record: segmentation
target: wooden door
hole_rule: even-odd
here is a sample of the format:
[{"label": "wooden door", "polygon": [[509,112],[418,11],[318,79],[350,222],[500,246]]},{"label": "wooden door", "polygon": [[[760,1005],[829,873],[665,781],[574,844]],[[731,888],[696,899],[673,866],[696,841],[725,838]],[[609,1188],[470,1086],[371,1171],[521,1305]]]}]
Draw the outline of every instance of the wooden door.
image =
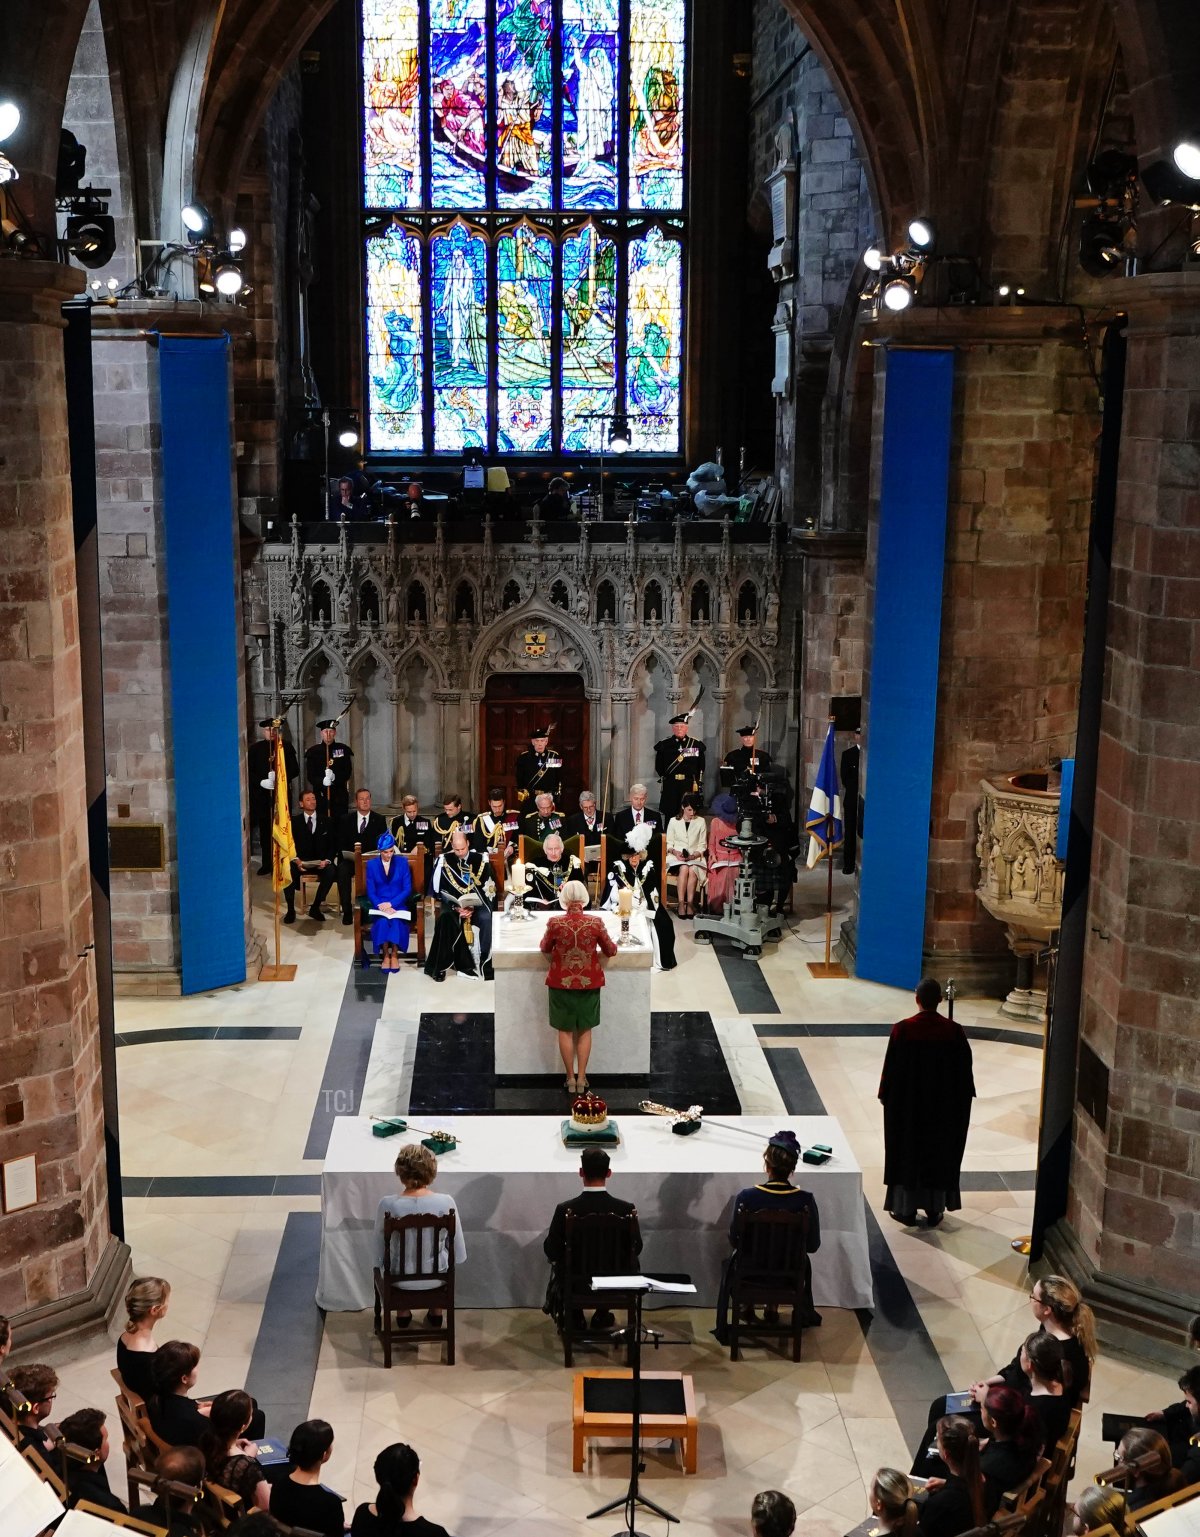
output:
[{"label": "wooden door", "polygon": [[589,786],[589,707],[578,675],[514,674],[489,679],[481,709],[481,743],[479,801],[483,808],[490,785],[503,785],[508,807],[517,807],[515,773],[516,758],[529,747],[531,730],[552,723],[550,746],[562,756],[564,792],[559,809],[569,815],[578,810],[579,791]]}]

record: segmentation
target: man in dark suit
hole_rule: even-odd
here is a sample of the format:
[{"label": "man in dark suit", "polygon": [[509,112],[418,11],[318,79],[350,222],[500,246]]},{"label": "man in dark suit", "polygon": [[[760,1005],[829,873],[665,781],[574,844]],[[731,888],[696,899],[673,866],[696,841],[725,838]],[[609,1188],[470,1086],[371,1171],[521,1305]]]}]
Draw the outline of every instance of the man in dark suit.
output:
[{"label": "man in dark suit", "polygon": [[567,818],[563,832],[564,838],[578,837],[582,847],[586,874],[591,877],[599,868],[598,855],[588,858],[587,849],[598,850],[601,838],[607,831],[607,824],[598,807],[593,792],[585,789],[579,796],[579,811]]},{"label": "man in dark suit", "polygon": [[665,828],[659,812],[647,806],[647,787],[639,782],[630,786],[630,805],[616,813],[611,820],[609,831],[613,842],[623,848],[627,836],[634,826],[646,823],[660,832]]},{"label": "man in dark suit", "polygon": [[352,891],[354,868],[353,858],[343,857],[359,843],[364,853],[371,852],[377,848],[379,839],[388,830],[385,818],[373,810],[371,792],[360,788],[355,795],[355,809],[342,818],[337,825],[337,851],[340,856],[337,866],[337,881],[342,911],[342,923],[347,926],[353,922]]},{"label": "man in dark suit", "polygon": [[[558,1268],[563,1262],[566,1230],[566,1213],[571,1210],[577,1214],[604,1213],[618,1215],[633,1214],[632,1254],[637,1257],[641,1253],[642,1243],[635,1207],[610,1195],[607,1189],[607,1183],[611,1175],[609,1156],[603,1148],[588,1146],[581,1153],[580,1177],[584,1188],[574,1197],[561,1203],[555,1208],[543,1249],[552,1266],[551,1290],[555,1289]],[[594,1310],[591,1326],[595,1329],[611,1329],[615,1323],[614,1315],[606,1307]],[[581,1312],[572,1319],[575,1327],[583,1327],[585,1323]]]},{"label": "man in dark suit", "polygon": [[295,923],[295,896],[300,887],[302,868],[320,871],[317,893],[307,915],[317,922],[325,921],[321,905],[336,882],[338,850],[334,846],[331,824],[318,810],[316,792],[310,789],[302,793],[299,810],[292,816],[292,833],[297,857],[292,866],[292,883],[284,892],[287,908],[284,923]]},{"label": "man in dark suit", "polygon": [[[259,721],[262,737],[250,746],[248,754],[248,776],[253,823],[259,831],[260,851],[259,875],[270,874],[272,870],[272,836],[274,805],[277,728],[273,717]],[[299,765],[294,747],[285,740],[284,751],[286,772],[289,785],[289,805],[291,784],[299,775]]]}]

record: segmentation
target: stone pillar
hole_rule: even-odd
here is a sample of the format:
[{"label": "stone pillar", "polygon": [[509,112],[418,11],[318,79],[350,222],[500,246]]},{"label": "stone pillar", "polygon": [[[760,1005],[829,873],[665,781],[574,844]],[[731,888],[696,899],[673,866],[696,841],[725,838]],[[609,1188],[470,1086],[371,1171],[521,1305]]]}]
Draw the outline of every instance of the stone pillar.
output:
[{"label": "stone pillar", "polygon": [[1083,999],[1069,1216],[1047,1236],[1047,1258],[1080,1280],[1112,1343],[1134,1343],[1179,1363],[1187,1319],[1200,1305],[1200,1096],[1195,1075],[1200,1043],[1200,963],[1196,940],[1200,889],[1200,536],[1200,273],[1149,274],[1117,286],[1113,306],[1128,311],[1128,352],[1118,484]]},{"label": "stone pillar", "polygon": [[0,1216],[0,1311],[15,1316],[22,1348],[46,1337],[103,1325],[129,1274],[129,1251],[108,1229],[102,1092],[88,858],[83,717],[60,305],[78,288],[78,274],[46,261],[0,263],[0,785],[0,1159],[36,1158],[37,1205]]}]

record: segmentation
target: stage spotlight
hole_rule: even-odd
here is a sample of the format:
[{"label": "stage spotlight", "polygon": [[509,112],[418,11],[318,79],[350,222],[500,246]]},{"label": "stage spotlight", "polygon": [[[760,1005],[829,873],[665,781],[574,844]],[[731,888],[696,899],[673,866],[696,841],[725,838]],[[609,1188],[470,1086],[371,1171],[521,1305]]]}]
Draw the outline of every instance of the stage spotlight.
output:
[{"label": "stage spotlight", "polygon": [[884,257],[879,248],[871,246],[863,254],[863,262],[866,268],[873,272],[879,272],[884,264]]},{"label": "stage spotlight", "polygon": [[910,278],[897,276],[891,279],[882,287],[881,296],[884,307],[894,313],[902,312],[911,306],[915,297],[915,286]]},{"label": "stage spotlight", "polygon": [[189,203],[181,209],[181,218],[189,239],[193,242],[201,242],[212,233],[212,219],[206,207],[200,203]]},{"label": "stage spotlight", "polygon": [[12,136],[20,125],[21,117],[20,109],[15,103],[7,100],[0,102],[0,144]]},{"label": "stage spotlight", "polygon": [[226,252],[218,256],[213,267],[213,279],[217,291],[224,296],[233,297],[240,293],[245,282],[240,266],[230,253]]},{"label": "stage spotlight", "polygon": [[1102,199],[1119,196],[1136,173],[1136,158],[1114,147],[1101,151],[1087,169],[1086,182],[1089,191],[1096,197]]},{"label": "stage spotlight", "polygon": [[936,236],[935,228],[932,222],[926,218],[922,217],[910,222],[908,226],[908,237],[912,245],[919,251],[927,252],[933,249]]},{"label": "stage spotlight", "polygon": [[87,150],[69,130],[61,129],[56,172],[55,196],[59,199],[77,196],[85,170]]},{"label": "stage spotlight", "polygon": [[1157,203],[1164,205],[1178,205],[1200,212],[1200,181],[1184,173],[1175,161],[1159,160],[1144,169],[1141,173],[1141,180],[1151,198]]},{"label": "stage spotlight", "polygon": [[112,216],[106,213],[92,213],[88,212],[70,216],[66,222],[65,243],[71,255],[85,268],[96,269],[105,266],[112,258],[116,250],[115,222]]},{"label": "stage spotlight", "polygon": [[631,446],[631,442],[627,423],[623,417],[616,417],[609,428],[608,439],[609,452],[620,454],[627,452]]},{"label": "stage spotlight", "polygon": [[[1191,180],[1200,181],[1200,142],[1185,140],[1177,144],[1172,153],[1174,164],[1183,175]],[[0,140],[5,136],[0,127]]]},{"label": "stage spotlight", "polygon": [[1106,277],[1122,271],[1128,253],[1124,245],[1125,227],[1118,222],[1091,217],[1085,220],[1081,226],[1079,249],[1079,262],[1085,272],[1094,277]]},{"label": "stage spotlight", "polygon": [[338,434],[338,441],[341,446],[347,449],[357,447],[359,436],[357,428],[353,426],[348,426],[341,429]]},{"label": "stage spotlight", "polygon": [[234,227],[229,231],[228,242],[228,247],[231,253],[238,254],[247,246],[247,235],[241,227]]},{"label": "stage spotlight", "polygon": [[20,179],[15,165],[0,151],[0,186]]},{"label": "stage spotlight", "polygon": [[997,291],[999,296],[1003,298],[1008,298],[1011,294],[1011,287],[1007,284],[1003,284],[999,286]]}]

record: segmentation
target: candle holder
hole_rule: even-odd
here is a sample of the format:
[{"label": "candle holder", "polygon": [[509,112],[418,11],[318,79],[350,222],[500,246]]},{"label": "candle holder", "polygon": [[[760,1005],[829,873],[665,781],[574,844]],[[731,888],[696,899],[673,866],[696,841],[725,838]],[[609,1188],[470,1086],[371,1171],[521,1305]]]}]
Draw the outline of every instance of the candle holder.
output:
[{"label": "candle holder", "polygon": [[529,916],[525,906],[525,893],[514,893],[514,901],[507,914],[509,922],[521,922],[528,921]]}]

